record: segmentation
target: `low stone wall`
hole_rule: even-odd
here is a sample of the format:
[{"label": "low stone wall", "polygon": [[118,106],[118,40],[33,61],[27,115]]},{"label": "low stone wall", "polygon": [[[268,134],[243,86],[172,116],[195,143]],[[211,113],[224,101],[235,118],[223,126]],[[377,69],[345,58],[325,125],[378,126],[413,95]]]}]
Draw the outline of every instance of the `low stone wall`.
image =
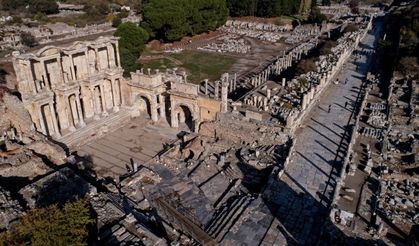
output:
[{"label": "low stone wall", "polygon": [[291,161],[292,157],[294,153],[294,149],[296,145],[296,140],[295,138],[291,138],[291,145],[289,150],[288,155],[284,163],[283,169],[279,171],[277,176],[279,180],[283,174],[285,170]]},{"label": "low stone wall", "polygon": [[352,53],[358,46],[360,41],[365,38],[366,34],[367,34],[371,27],[371,20],[363,31],[359,33],[352,47],[346,49],[343,53],[339,58],[339,59],[329,72],[326,73],[325,77],[320,79],[320,84],[311,88],[304,96],[302,105],[303,109],[295,118],[289,118],[293,122],[289,125],[287,121],[287,126],[290,126],[290,132],[292,133],[298,128],[308,112],[310,112],[312,108],[316,105],[320,98],[320,97],[325,89],[333,81],[345,62],[349,59]]},{"label": "low stone wall", "polygon": [[361,115],[366,105],[366,100],[368,97],[370,89],[370,87],[368,87],[361,100],[361,105],[356,113],[356,119],[352,129],[350,139],[342,167],[340,174],[337,178],[336,183],[336,185],[331,205],[333,207],[337,202],[339,197],[338,195],[344,179],[346,178],[347,172],[346,174],[347,167],[349,164],[349,159],[352,153],[353,148],[356,142],[357,136],[358,138],[359,123]]}]

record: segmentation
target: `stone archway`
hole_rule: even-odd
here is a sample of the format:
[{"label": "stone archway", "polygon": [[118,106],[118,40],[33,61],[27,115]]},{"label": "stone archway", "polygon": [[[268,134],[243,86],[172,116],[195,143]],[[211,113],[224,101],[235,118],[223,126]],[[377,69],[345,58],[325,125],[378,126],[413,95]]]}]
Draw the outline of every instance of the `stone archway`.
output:
[{"label": "stone archway", "polygon": [[195,129],[195,122],[194,111],[190,108],[192,107],[183,104],[179,104],[172,110],[171,115],[171,123],[172,127],[186,126],[189,130],[194,131]]},{"label": "stone archway", "polygon": [[55,133],[53,125],[52,113],[50,110],[50,106],[47,104],[41,106],[41,126],[42,124],[44,129],[42,129],[44,134],[47,135],[51,136]]},{"label": "stone archway", "polygon": [[151,110],[151,102],[149,98],[145,96],[139,95],[138,95],[135,100],[134,106],[136,111],[137,109],[140,113],[140,116],[143,112],[144,113],[148,116],[147,117],[151,118],[152,115]]}]

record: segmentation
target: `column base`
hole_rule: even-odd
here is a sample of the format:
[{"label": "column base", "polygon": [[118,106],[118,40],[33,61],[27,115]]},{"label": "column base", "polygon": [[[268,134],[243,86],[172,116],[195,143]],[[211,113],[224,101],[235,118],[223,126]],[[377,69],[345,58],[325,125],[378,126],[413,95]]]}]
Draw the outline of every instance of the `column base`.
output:
[{"label": "column base", "polygon": [[101,117],[97,114],[96,113],[93,117],[94,120],[99,120],[100,118]]},{"label": "column base", "polygon": [[103,117],[105,117],[109,115],[107,111],[104,111],[102,114]]},{"label": "column base", "polygon": [[71,126],[67,129],[71,132],[77,131],[75,130],[77,129],[73,126]]},{"label": "column base", "polygon": [[86,126],[86,123],[84,121],[80,121],[79,124],[80,127],[82,127]]},{"label": "column base", "polygon": [[118,106],[114,106],[113,108],[113,112],[118,112],[119,111],[119,107]]}]

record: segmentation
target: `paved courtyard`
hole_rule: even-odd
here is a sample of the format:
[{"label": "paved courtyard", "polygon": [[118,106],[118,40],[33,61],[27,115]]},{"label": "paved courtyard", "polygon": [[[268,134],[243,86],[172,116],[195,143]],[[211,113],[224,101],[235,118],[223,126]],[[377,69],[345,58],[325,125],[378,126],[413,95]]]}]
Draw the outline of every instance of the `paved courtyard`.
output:
[{"label": "paved courtyard", "polygon": [[91,156],[93,163],[93,168],[96,172],[98,176],[111,176],[115,177],[127,173],[127,166],[130,166],[130,161],[131,157],[136,163],[144,164],[155,156],[158,152],[162,150],[165,144],[176,140],[179,129],[172,128],[165,122],[152,123],[149,119],[139,117],[132,120],[126,125],[112,132],[107,133],[104,137],[95,140],[87,144],[82,146],[77,149],[78,154],[82,156]]},{"label": "paved courtyard", "polygon": [[[281,178],[276,185],[277,203],[272,210],[277,215],[262,245],[283,245],[285,241],[289,244],[311,245],[316,244],[324,220],[327,216],[327,211],[332,199],[337,177],[347,148],[349,133],[345,132],[349,125],[354,123],[353,107],[357,102],[362,82],[366,75],[371,58],[363,56],[356,61],[353,55],[338,77],[340,81],[339,85],[331,84],[318,103],[306,117],[301,126],[296,132],[296,144],[291,161]],[[360,47],[366,50],[371,49],[380,31],[376,28],[373,34],[368,34]]]}]

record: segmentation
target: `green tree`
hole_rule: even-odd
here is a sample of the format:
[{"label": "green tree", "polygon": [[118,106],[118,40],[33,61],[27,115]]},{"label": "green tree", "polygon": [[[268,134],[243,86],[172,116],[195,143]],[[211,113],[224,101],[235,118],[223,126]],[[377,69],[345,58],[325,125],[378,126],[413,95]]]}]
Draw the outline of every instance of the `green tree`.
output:
[{"label": "green tree", "polygon": [[89,209],[84,200],[78,200],[78,201],[67,203],[61,208],[56,205],[54,205],[44,208],[33,209],[21,218],[20,223],[16,225],[8,231],[0,234],[0,245],[4,246],[13,245],[31,245],[35,246],[54,245],[87,245],[86,241],[88,234],[87,226],[94,221],[90,220]]},{"label": "green tree", "polygon": [[308,18],[308,21],[311,23],[316,23],[320,24],[324,21],[327,21],[327,16],[326,16],[320,12],[320,9],[316,6],[312,8]]},{"label": "green tree", "polygon": [[261,17],[272,17],[284,15],[292,15],[297,14],[300,6],[300,0],[227,0],[227,5],[230,11],[230,16],[236,16],[255,15]]},{"label": "green tree", "polygon": [[116,32],[115,31],[114,36],[120,37],[119,44],[121,64],[124,69],[124,75],[127,76],[138,68],[137,60],[144,48],[145,43],[149,40],[149,36],[146,30],[131,22],[127,22],[119,25]]},{"label": "green tree", "polygon": [[27,32],[22,32],[20,36],[21,36],[21,40],[22,44],[27,46],[29,47],[33,47],[37,45],[38,44],[35,38],[32,34]]},{"label": "green tree", "polygon": [[272,17],[276,16],[276,9],[275,4],[276,6],[276,1],[268,0],[259,0],[258,3],[257,12],[257,16],[264,17]]},{"label": "green tree", "polygon": [[138,57],[139,56],[134,55],[134,53],[130,52],[128,49],[124,48],[120,48],[121,67],[122,66],[124,70],[123,76],[124,75],[125,77],[129,77],[131,72],[134,72],[140,68],[140,67],[137,61]]},{"label": "green tree", "polygon": [[322,0],[322,5],[325,6],[330,6],[331,4],[331,0]]},{"label": "green tree", "polygon": [[119,47],[122,48],[128,49],[129,51],[138,55],[142,52],[144,48],[144,44],[148,41],[149,37],[147,31],[135,24],[131,22],[127,22],[120,25],[119,25],[115,33],[114,32],[114,36],[120,37],[119,43]]},{"label": "green tree", "polygon": [[118,14],[117,16],[115,16],[112,20],[112,27],[118,27],[122,22],[122,20]]},{"label": "green tree", "polygon": [[298,75],[307,73],[312,71],[316,71],[316,65],[313,59],[303,59],[297,64],[296,68],[296,72]]},{"label": "green tree", "polygon": [[104,1],[92,1],[85,5],[84,11],[89,15],[101,16],[106,15],[110,12],[110,8],[108,2]]},{"label": "green tree", "polygon": [[1,2],[0,0],[1,5],[1,9],[6,10],[14,10],[16,9],[25,7],[28,3],[30,1],[26,0],[2,0]]},{"label": "green tree", "polygon": [[59,12],[58,7],[58,5],[55,0],[31,0],[29,4],[29,8],[30,12],[35,13],[54,14]]},{"label": "green tree", "polygon": [[350,0],[348,4],[350,9],[351,9],[351,13],[356,14],[360,13],[359,12],[359,0]]},{"label": "green tree", "polygon": [[144,9],[142,26],[149,32],[151,37],[171,41],[178,40],[187,35],[192,34],[196,34],[210,30],[213,30],[225,23],[228,15],[228,11],[225,0],[197,0],[193,1],[185,0],[152,0],[145,5]]},{"label": "green tree", "polygon": [[152,0],[145,6],[143,16],[144,18],[142,26],[149,32],[151,36],[160,39],[165,39],[169,41],[176,40],[181,38],[186,35],[191,33],[192,31],[187,22],[187,17],[185,9],[188,6],[182,6],[182,0]]},{"label": "green tree", "polygon": [[256,14],[257,2],[259,1],[255,0],[227,0],[227,7],[229,10],[230,16],[235,16],[233,17],[240,16],[252,16]]}]

